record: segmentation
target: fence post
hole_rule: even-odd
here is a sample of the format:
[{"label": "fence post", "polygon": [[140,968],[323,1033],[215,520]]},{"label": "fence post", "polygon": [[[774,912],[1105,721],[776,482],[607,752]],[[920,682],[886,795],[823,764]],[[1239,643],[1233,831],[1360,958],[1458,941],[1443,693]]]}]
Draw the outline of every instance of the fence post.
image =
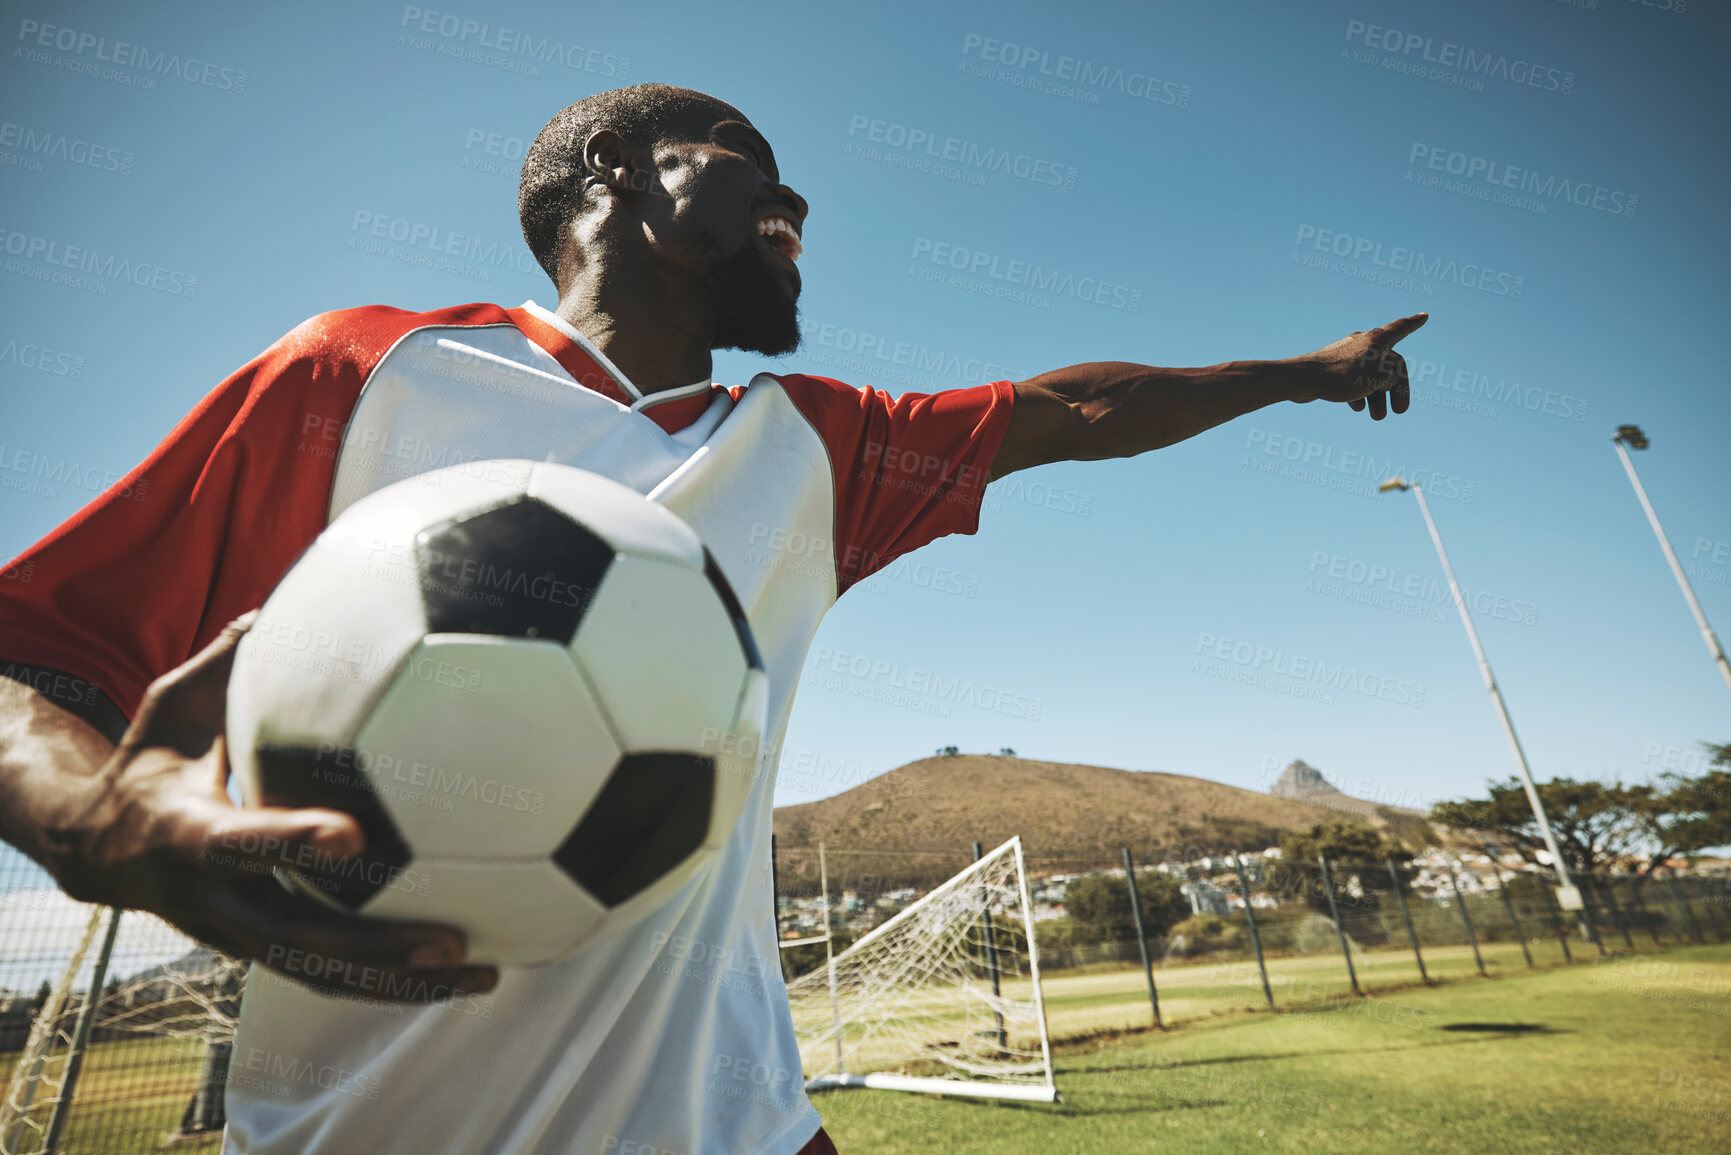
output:
[{"label": "fence post", "polygon": [[1391,858],[1385,858],[1404,923],[1421,975],[1421,980],[1428,985],[1429,981],[1419,944],[1404,895],[1404,888]]},{"label": "fence post", "polygon": [[1580,925],[1583,931],[1585,940],[1595,946],[1601,958],[1608,953],[1600,937],[1598,929],[1598,914],[1595,908],[1592,894],[1593,886],[1590,872],[1582,871],[1586,876],[1586,884],[1577,881],[1576,885],[1582,904],[1580,915]]},{"label": "fence post", "polygon": [[1351,958],[1348,942],[1341,923],[1335,898],[1331,872],[1325,855],[1319,855],[1318,860],[1321,866],[1323,880],[1335,926],[1348,971],[1352,992],[1362,994]]},{"label": "fence post", "polygon": [[1701,944],[1705,941],[1694,921],[1692,913],[1675,882],[1675,871],[1668,871],[1665,880],[1669,891],[1682,913],[1685,926],[1691,938]]},{"label": "fence post", "polygon": [[[986,886],[982,880],[980,891],[986,942],[986,951],[994,1001],[994,1014],[997,1028],[996,1033],[1000,1051],[1007,1050],[1007,1034],[1000,1004],[1001,998],[999,969],[995,944],[995,935]],[[979,862],[983,855],[982,844],[976,840],[972,845],[974,861]]]},{"label": "fence post", "polygon": [[201,1064],[198,1085],[184,1112],[177,1137],[189,1137],[221,1131],[226,1122],[225,1088],[233,1050],[232,1040],[207,1040]]},{"label": "fence post", "polygon": [[1272,1010],[1274,1006],[1271,988],[1267,974],[1258,928],[1252,907],[1244,863],[1242,855],[1235,851],[1234,855],[1250,933],[1268,1006]]},{"label": "fence post", "polygon": [[1460,909],[1469,937],[1479,972],[1483,977],[1486,972],[1475,931],[1467,907],[1464,894],[1460,886],[1454,862],[1450,859],[1447,863],[1457,903]]},{"label": "fence post", "polygon": [[1503,879],[1495,854],[1487,846],[1486,853],[1490,860],[1506,910],[1516,931],[1526,962],[1530,969],[1536,967],[1523,931],[1523,929],[1516,914],[1508,886]]},{"label": "fence post", "polygon": [[1635,908],[1639,912],[1655,946],[1661,945],[1654,920],[1650,911],[1646,908],[1642,894],[1643,878],[1639,875],[1633,875],[1631,879],[1631,894]]},{"label": "fence post", "polygon": [[1159,1009],[1157,992],[1139,900],[1131,854],[1127,847],[1122,847],[1122,855],[1128,886],[1128,892],[1141,958],[1154,1015],[1154,1024],[1157,1029],[1164,1029]]},{"label": "fence post", "polygon": [[1633,952],[1632,936],[1626,920],[1623,916],[1621,906],[1617,903],[1614,893],[1614,877],[1608,873],[1602,882],[1595,877],[1594,882],[1602,891],[1605,901],[1611,912],[1613,924],[1620,932],[1629,950]]},{"label": "fence post", "polygon": [[1716,941],[1723,938],[1723,931],[1721,925],[1721,915],[1719,909],[1719,902],[1711,894],[1711,888],[1709,888],[1709,895],[1704,903],[1715,932]]},{"label": "fence post", "polygon": [[1563,951],[1566,965],[1572,965],[1572,957],[1567,932],[1564,928],[1559,912],[1549,886],[1543,878],[1539,879],[1541,894],[1545,901],[1552,926]]},{"label": "fence post", "polygon": [[785,956],[780,946],[781,937],[779,899],[779,878],[776,836],[772,832],[771,843],[772,906],[772,921],[779,969],[785,984],[787,976]]},{"label": "fence post", "polygon": [[59,1094],[52,1111],[43,1150],[44,1155],[56,1155],[68,1121],[69,1109],[75,1093],[92,1028],[101,999],[122,913],[120,907],[111,907],[109,921],[95,964],[84,1004],[77,1019]]}]

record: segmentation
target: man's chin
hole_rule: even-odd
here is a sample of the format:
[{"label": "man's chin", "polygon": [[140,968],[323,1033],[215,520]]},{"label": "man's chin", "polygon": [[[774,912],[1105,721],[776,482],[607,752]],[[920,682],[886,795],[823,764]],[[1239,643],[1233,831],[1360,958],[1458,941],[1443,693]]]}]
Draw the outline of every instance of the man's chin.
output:
[{"label": "man's chin", "polygon": [[716,313],[718,324],[712,349],[734,349],[776,358],[796,351],[801,343],[797,304],[801,285],[748,245],[731,257],[712,266],[705,275],[703,289]]},{"label": "man's chin", "polygon": [[730,322],[716,335],[714,349],[731,349],[773,357],[780,357],[796,352],[804,339],[799,326],[797,307],[790,301],[763,302],[760,308],[729,318]]}]

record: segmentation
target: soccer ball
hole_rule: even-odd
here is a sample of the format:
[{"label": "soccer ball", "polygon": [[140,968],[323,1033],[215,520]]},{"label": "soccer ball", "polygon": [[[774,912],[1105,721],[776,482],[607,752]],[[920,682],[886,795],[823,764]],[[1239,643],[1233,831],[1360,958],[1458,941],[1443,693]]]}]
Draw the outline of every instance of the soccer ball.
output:
[{"label": "soccer ball", "polygon": [[228,692],[227,728],[230,761],[248,805],[330,806],[357,816],[367,847],[353,859],[304,854],[276,870],[285,883],[351,913],[452,924],[466,931],[474,963],[524,967],[558,960],[662,906],[716,856],[742,812],[766,721],[768,680],[744,613],[710,553],[685,521],[626,486],[571,466],[490,460],[435,471],[384,487],[341,513],[280,581],[239,646]]}]

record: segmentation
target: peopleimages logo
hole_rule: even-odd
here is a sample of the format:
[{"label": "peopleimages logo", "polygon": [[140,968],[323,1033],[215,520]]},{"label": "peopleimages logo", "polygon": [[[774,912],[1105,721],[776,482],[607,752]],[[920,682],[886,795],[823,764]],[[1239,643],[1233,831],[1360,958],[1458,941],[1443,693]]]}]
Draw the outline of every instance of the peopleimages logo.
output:
[{"label": "peopleimages logo", "polygon": [[1334,691],[1373,698],[1417,709],[1424,705],[1425,685],[1373,671],[1363,671],[1339,661],[1331,665],[1324,659],[1200,631],[1194,653],[1199,656],[1191,671],[1332,705]]},{"label": "peopleimages logo", "polygon": [[[630,68],[631,58],[503,26],[497,27],[487,23],[453,14],[405,5],[400,26],[412,33],[438,37],[448,43],[436,49],[440,54],[481,63],[516,64],[511,70],[538,76],[538,64],[558,64],[568,68],[623,82]],[[399,38],[412,47],[433,49],[431,41]],[[487,58],[482,49],[501,54],[502,59]]]},{"label": "peopleimages logo", "polygon": [[1072,188],[1076,186],[1078,170],[1074,167],[1005,148],[987,146],[951,135],[941,135],[935,130],[854,114],[850,119],[848,137],[910,153],[918,152],[933,160],[964,165],[982,172],[999,174],[1055,187]]},{"label": "peopleimages logo", "polygon": [[1429,496],[1471,502],[1477,490],[1475,481],[1412,466],[1409,462],[1378,458],[1372,453],[1342,450],[1318,442],[1253,427],[1248,430],[1243,466],[1365,496],[1376,496],[1379,480],[1398,475],[1421,485]]},{"label": "peopleimages logo", "polygon": [[86,361],[83,356],[53,349],[44,345],[27,342],[20,343],[16,338],[6,338],[0,344],[0,363],[10,363],[21,368],[63,377],[82,378]]},{"label": "peopleimages logo", "polygon": [[[0,252],[21,261],[8,263],[7,271],[32,276],[31,267],[20,262],[39,262],[48,269],[38,268],[38,274],[48,274],[61,269],[90,276],[76,278],[80,283],[96,277],[101,279],[73,286],[83,288],[94,286],[100,293],[106,293],[106,283],[122,282],[185,298],[196,297],[199,281],[197,276],[149,262],[139,261],[81,246],[63,244],[56,240],[0,227]],[[38,279],[54,279],[48,275],[38,275]]]},{"label": "peopleimages logo", "polygon": [[[490,269],[509,268],[526,274],[540,270],[527,248],[507,242],[486,242],[471,234],[455,232],[427,223],[357,208],[353,215],[347,247],[373,255],[378,255],[481,280],[490,280]],[[386,248],[384,241],[393,242],[399,248]]]},{"label": "peopleimages logo", "polygon": [[922,262],[950,269],[975,279],[981,278],[1056,296],[1068,296],[1080,301],[1118,310],[1138,313],[1143,295],[1142,291],[1094,277],[1078,277],[1072,273],[1043,267],[1023,260],[1005,260],[992,253],[919,236],[915,240],[912,256],[916,266]]},{"label": "peopleimages logo", "polygon": [[[19,54],[35,63],[53,64],[69,71],[100,74],[104,79],[124,79],[138,87],[154,89],[154,78],[177,78],[189,84],[244,94],[249,76],[246,71],[164,51],[152,52],[148,47],[68,27],[42,23],[28,18],[21,20],[18,40],[24,45]],[[101,68],[104,63],[145,75],[130,78],[126,74],[106,75],[114,70]],[[79,59],[49,56],[43,49],[52,49]]]},{"label": "peopleimages logo", "polygon": [[1134,99],[1183,108],[1189,107],[1192,86],[1158,78],[1144,72],[1111,67],[1060,54],[1056,56],[1042,48],[970,33],[964,36],[962,56],[1015,69],[1020,75],[999,75],[1006,82],[1097,105],[1100,92],[1116,92]]},{"label": "peopleimages logo", "polygon": [[1397,279],[1421,284],[1424,280],[1452,283],[1460,287],[1521,300],[1525,289],[1525,276],[1501,272],[1480,263],[1463,262],[1396,245],[1385,246],[1382,241],[1301,223],[1294,240],[1293,262],[1311,264],[1299,250],[1306,247],[1354,262],[1368,258],[1373,269],[1358,264],[1348,272],[1367,280],[1386,279],[1401,273],[1413,275]]},{"label": "peopleimages logo", "polygon": [[[1535,170],[1435,145],[1414,142],[1411,146],[1408,163],[1431,171],[1457,177],[1481,200],[1503,195],[1503,189],[1528,194],[1537,199],[1532,206],[1523,202],[1524,198],[1512,197],[1506,202],[1518,207],[1536,207],[1541,214],[1548,207],[1544,201],[1562,201],[1608,214],[1633,218],[1636,214],[1639,198],[1636,194],[1552,175],[1543,177]],[[1414,173],[1409,168],[1407,180],[1414,181]],[[1418,177],[1422,184],[1425,173],[1421,172]]]},{"label": "peopleimages logo", "polygon": [[0,148],[17,149],[17,153],[0,153],[0,163],[35,171],[43,171],[43,160],[57,160],[70,164],[128,176],[133,172],[134,154],[115,147],[7,121],[0,123]]},{"label": "peopleimages logo", "polygon": [[[1589,400],[1564,392],[1523,384],[1505,377],[1494,378],[1477,370],[1419,358],[1409,359],[1410,383],[1416,394],[1425,387],[1442,390],[1497,404],[1516,406],[1534,412],[1578,422],[1585,420],[1590,406]],[[1486,415],[1495,416],[1496,410],[1491,408]]]},{"label": "peopleimages logo", "polygon": [[1466,76],[1497,79],[1564,95],[1572,94],[1575,78],[1574,72],[1546,66],[1523,59],[1510,59],[1505,53],[1481,52],[1475,48],[1357,20],[1348,20],[1345,40],[1403,59],[1412,58],[1447,69],[1453,69]]}]

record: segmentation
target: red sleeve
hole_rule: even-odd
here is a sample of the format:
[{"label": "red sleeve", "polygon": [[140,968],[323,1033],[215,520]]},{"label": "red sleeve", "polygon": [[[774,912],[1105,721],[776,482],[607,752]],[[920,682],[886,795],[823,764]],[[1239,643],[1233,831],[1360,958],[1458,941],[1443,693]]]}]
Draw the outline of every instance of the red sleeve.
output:
[{"label": "red sleeve", "polygon": [[260,605],[275,583],[326,524],[329,496],[343,430],[368,374],[398,336],[427,323],[459,323],[495,306],[468,306],[427,315],[376,306],[320,315],[301,325],[210,392],[138,467],[14,560],[5,572],[21,578],[0,583],[0,666],[41,666],[65,672],[97,685],[130,718],[149,683],[205,646],[228,621]]},{"label": "red sleeve", "polygon": [[828,378],[792,374],[777,378],[828,447],[835,481],[838,594],[908,552],[947,534],[976,532],[987,477],[1013,410],[1014,390],[1009,381],[930,394],[908,393],[896,398],[879,389],[860,389]]}]

